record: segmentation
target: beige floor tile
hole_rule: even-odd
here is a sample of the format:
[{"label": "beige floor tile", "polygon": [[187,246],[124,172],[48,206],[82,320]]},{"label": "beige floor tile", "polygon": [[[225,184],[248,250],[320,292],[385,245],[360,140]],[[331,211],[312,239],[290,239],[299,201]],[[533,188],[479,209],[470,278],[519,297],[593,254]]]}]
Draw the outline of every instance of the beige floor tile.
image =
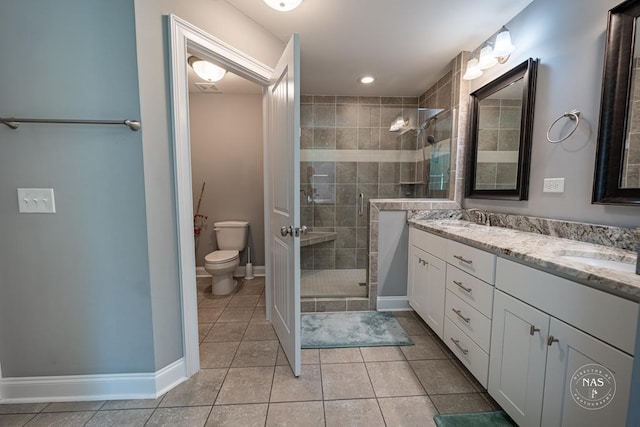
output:
[{"label": "beige floor tile", "polygon": [[229,301],[231,300],[232,296],[215,296],[210,293],[204,294],[202,298],[198,303],[198,308],[223,308],[228,305]]},{"label": "beige floor tile", "polygon": [[56,402],[50,404],[41,411],[43,412],[67,412],[90,411],[94,411],[99,410],[105,403],[104,399],[101,401],[93,401],[71,402]]},{"label": "beige floor tile", "polygon": [[248,368],[231,368],[229,371],[216,400],[216,405],[251,403],[268,403],[271,389],[274,372],[274,367],[252,367]]},{"label": "beige floor tile", "polygon": [[217,321],[220,317],[224,309],[220,307],[218,308],[202,308],[198,307],[198,323],[213,323]]},{"label": "beige floor tile", "polygon": [[241,295],[235,294],[228,303],[228,307],[255,307],[258,303],[259,298],[260,300],[260,295]]},{"label": "beige floor tile", "polygon": [[433,417],[438,414],[433,404],[427,396],[412,396],[410,397],[402,397],[382,398],[378,400],[385,421],[387,426],[425,427],[436,427]]},{"label": "beige floor tile", "polygon": [[255,279],[251,280],[245,280],[241,285],[237,291],[235,295],[256,295],[260,296],[264,291],[264,280],[258,280]]},{"label": "beige floor tile", "polygon": [[404,355],[399,347],[393,346],[386,346],[382,347],[361,347],[360,351],[365,362],[390,361],[404,361],[405,359]]},{"label": "beige floor tile", "polygon": [[31,414],[27,413],[28,414],[0,414],[0,427],[7,427],[22,426],[26,424],[26,423],[37,415],[32,413]]},{"label": "beige floor tile", "polygon": [[322,364],[343,363],[364,362],[361,354],[359,348],[342,348],[320,349],[320,361]]},{"label": "beige floor tile", "polygon": [[251,322],[248,327],[246,331],[244,336],[244,340],[248,341],[269,340],[277,340],[277,336],[273,327],[270,322]]},{"label": "beige floor tile", "polygon": [[302,369],[301,375],[297,378],[293,375],[290,366],[276,366],[270,400],[272,402],[286,402],[303,401],[322,400],[322,385],[319,365],[305,365]]},{"label": "beige floor tile", "polygon": [[455,394],[444,394],[438,395],[436,394],[429,396],[440,414],[450,413],[484,412],[493,410],[493,409],[482,396],[480,393],[459,393]]},{"label": "beige floor tile", "polygon": [[248,324],[248,322],[216,322],[208,332],[204,339],[204,342],[238,342],[242,340]]},{"label": "beige floor tile", "polygon": [[213,323],[200,323],[198,324],[199,338],[199,342],[202,342],[213,325]]},{"label": "beige floor tile", "polygon": [[79,427],[84,426],[87,421],[92,418],[96,411],[86,411],[84,412],[71,412],[49,413],[41,413],[32,418],[27,424],[28,427],[55,427],[59,426],[70,427]]},{"label": "beige floor tile", "polygon": [[357,400],[347,400],[329,401],[325,402],[325,418],[327,426],[336,427],[384,427],[385,425],[381,412],[375,399],[359,399]]},{"label": "beige floor tile", "polygon": [[266,306],[266,296],[263,294],[262,293],[258,302],[258,306],[262,306],[260,307]]},{"label": "beige floor tile", "polygon": [[432,331],[425,325],[420,321],[416,319],[412,316],[408,317],[395,317],[398,322],[409,336],[413,336],[432,335]]},{"label": "beige floor tile", "polygon": [[227,369],[202,369],[186,381],[182,383],[168,392],[160,404],[159,407],[194,406],[209,406],[213,405],[225,377],[227,373]]},{"label": "beige floor tile", "polygon": [[274,403],[270,404],[269,407],[266,425],[268,427],[325,427],[323,402],[319,401],[315,402],[304,402]]},{"label": "beige floor tile", "polygon": [[369,362],[365,364],[375,392],[377,397],[387,397],[404,396],[425,395],[425,392],[409,363],[405,361],[392,361],[390,362]]},{"label": "beige floor tile", "polygon": [[151,417],[145,426],[152,427],[169,427],[195,427],[204,426],[211,410],[211,406],[199,406],[195,407],[161,408],[156,409]]},{"label": "beige floor tile", "polygon": [[230,367],[240,342],[204,342],[200,344],[200,362],[201,368],[221,368]]},{"label": "beige floor tile", "polygon": [[255,310],[252,317],[251,318],[251,322],[266,322],[268,321],[266,317],[266,310],[264,306],[258,306]]},{"label": "beige floor tile", "polygon": [[375,397],[374,392],[365,367],[364,363],[347,363],[343,364],[335,364],[321,365],[321,373],[324,399],[350,399]]},{"label": "beige floor tile", "polygon": [[0,404],[0,414],[19,414],[36,413],[41,412],[44,408],[48,406],[48,403],[27,403],[25,404]]},{"label": "beige floor tile", "polygon": [[263,427],[267,416],[268,404],[245,404],[243,405],[228,405],[214,406],[207,422],[206,426],[217,427]]},{"label": "beige floor tile", "polygon": [[434,394],[464,393],[470,393],[475,391],[472,385],[450,360],[444,359],[442,360],[423,360],[411,361],[410,363],[424,388],[429,395]]},{"label": "beige floor tile", "polygon": [[115,410],[138,409],[152,409],[157,407],[164,397],[164,395],[156,399],[148,399],[126,400],[118,400],[108,401],[99,409],[103,411],[106,410]]},{"label": "beige floor tile", "polygon": [[289,365],[289,362],[284,351],[281,346],[279,346],[278,351],[276,362],[277,367],[278,366],[282,366]]},{"label": "beige floor tile", "polygon": [[142,427],[151,416],[155,409],[134,409],[132,410],[119,410],[99,411],[89,421],[84,427],[111,427],[115,426],[124,427]]},{"label": "beige floor tile", "polygon": [[278,340],[272,340],[270,341],[245,341],[241,342],[238,348],[234,359],[231,366],[235,368],[238,367],[275,366],[279,344]]},{"label": "beige floor tile", "polygon": [[407,360],[416,360],[439,359],[447,359],[448,357],[443,351],[436,338],[424,335],[426,336],[413,336],[410,338],[414,341],[414,346],[401,346],[400,348]]},{"label": "beige floor tile", "polygon": [[254,311],[254,307],[226,307],[217,321],[220,322],[245,322],[249,321],[252,317]]},{"label": "beige floor tile", "polygon": [[320,363],[319,354],[319,350],[317,349],[302,349],[301,351],[301,355],[302,359],[301,362],[303,365],[308,364],[318,364]]}]

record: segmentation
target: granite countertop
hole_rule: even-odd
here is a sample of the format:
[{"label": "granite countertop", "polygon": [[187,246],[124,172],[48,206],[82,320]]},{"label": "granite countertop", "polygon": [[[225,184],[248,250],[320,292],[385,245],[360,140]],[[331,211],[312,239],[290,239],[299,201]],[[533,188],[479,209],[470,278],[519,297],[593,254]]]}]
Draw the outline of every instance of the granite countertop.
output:
[{"label": "granite countertop", "polygon": [[[419,229],[485,250],[507,259],[511,259],[528,265],[532,267],[636,302],[640,302],[640,275],[635,274],[636,253],[611,247],[499,227],[488,226],[462,220],[430,220],[410,219],[409,224]],[[579,260],[590,261],[594,258],[604,261],[620,261],[629,264],[629,271],[622,271],[604,266],[587,265]]]}]

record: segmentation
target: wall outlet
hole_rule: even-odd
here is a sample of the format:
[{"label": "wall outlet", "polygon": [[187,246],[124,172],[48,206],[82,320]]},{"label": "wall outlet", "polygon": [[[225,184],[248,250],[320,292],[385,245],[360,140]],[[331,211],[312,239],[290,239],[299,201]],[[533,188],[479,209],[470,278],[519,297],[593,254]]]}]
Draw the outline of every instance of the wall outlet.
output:
[{"label": "wall outlet", "polygon": [[53,189],[27,188],[17,188],[19,211],[21,213],[55,213],[55,202]]},{"label": "wall outlet", "polygon": [[565,178],[545,178],[543,186],[543,192],[548,193],[564,193],[564,186]]}]

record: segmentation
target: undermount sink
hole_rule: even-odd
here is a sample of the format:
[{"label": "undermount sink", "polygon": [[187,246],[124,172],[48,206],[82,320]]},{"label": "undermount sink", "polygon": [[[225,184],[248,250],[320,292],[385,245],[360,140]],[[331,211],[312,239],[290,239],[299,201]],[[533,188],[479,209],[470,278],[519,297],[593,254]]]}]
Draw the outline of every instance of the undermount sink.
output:
[{"label": "undermount sink", "polygon": [[563,259],[569,261],[591,266],[605,268],[617,271],[635,273],[636,267],[636,258],[632,256],[590,252],[584,251],[559,251],[558,255]]}]

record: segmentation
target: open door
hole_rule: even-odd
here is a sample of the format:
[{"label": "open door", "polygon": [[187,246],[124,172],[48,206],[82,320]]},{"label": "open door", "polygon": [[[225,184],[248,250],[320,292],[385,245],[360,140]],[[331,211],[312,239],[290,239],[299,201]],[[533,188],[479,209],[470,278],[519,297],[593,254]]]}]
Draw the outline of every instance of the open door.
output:
[{"label": "open door", "polygon": [[267,221],[265,243],[267,247],[267,315],[272,323],[295,376],[299,376],[301,371],[300,326],[300,241],[299,237],[301,233],[299,200],[300,188],[299,176],[300,166],[300,106],[299,37],[294,33],[276,67],[264,96],[266,130],[267,134],[265,157],[266,174],[265,187]]}]

